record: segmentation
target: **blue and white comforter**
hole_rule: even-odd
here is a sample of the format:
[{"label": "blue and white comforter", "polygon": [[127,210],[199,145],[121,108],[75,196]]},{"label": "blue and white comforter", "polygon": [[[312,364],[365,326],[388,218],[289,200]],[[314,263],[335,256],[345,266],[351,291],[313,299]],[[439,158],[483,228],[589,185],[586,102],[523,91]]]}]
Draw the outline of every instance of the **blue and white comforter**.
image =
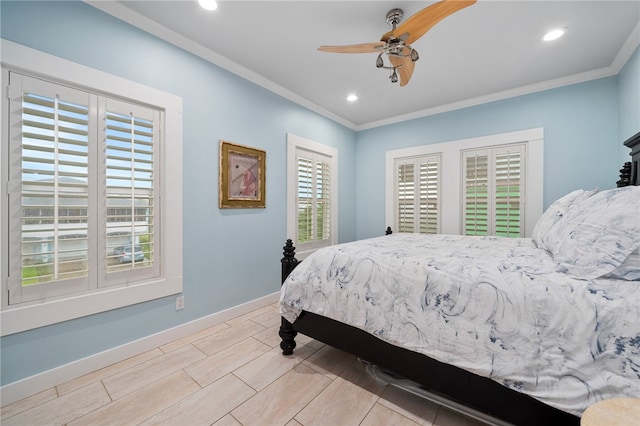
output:
[{"label": "blue and white comforter", "polygon": [[527,394],[562,410],[579,415],[594,401],[617,397],[640,397],[640,282],[611,279],[577,280],[558,271],[549,253],[535,247],[533,240],[444,235],[395,234],[331,247],[316,252],[299,265],[284,283],[281,294],[281,314],[291,322],[304,310],[337,320],[368,332],[383,340],[492,379],[508,387]]}]

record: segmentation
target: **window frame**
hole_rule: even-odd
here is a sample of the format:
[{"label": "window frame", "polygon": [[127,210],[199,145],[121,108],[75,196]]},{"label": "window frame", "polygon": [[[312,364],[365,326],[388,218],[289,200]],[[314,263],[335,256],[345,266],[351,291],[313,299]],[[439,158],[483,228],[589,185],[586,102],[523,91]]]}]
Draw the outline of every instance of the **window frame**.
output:
[{"label": "window frame", "polygon": [[[519,207],[526,206],[527,202],[526,197],[527,188],[526,171],[526,143],[515,143],[496,146],[461,150],[461,178],[462,186],[461,190],[462,218],[461,230],[466,235],[484,235],[507,236],[499,234],[498,208],[500,204],[505,204],[505,199],[500,203],[497,190],[499,181],[498,170],[499,155],[518,153],[518,160],[519,168],[517,169],[519,178],[519,195],[517,199]],[[469,197],[466,197],[466,174],[468,173],[467,158],[476,158],[486,156],[487,164],[487,193],[486,208],[487,212],[486,233],[466,233],[469,227],[468,220],[468,205]],[[518,216],[517,236],[522,238],[524,231],[524,217]],[[524,209],[518,208],[520,213],[525,213]],[[512,216],[507,215],[507,224]],[[513,228],[507,227],[507,234]],[[514,231],[510,237],[516,237]]]},{"label": "window frame", "polygon": [[336,148],[291,134],[287,134],[287,238],[291,239],[296,247],[296,256],[300,261],[322,246],[314,242],[300,244],[298,240],[298,213],[297,202],[298,174],[297,151],[301,149],[329,158],[330,192],[329,200],[330,204],[330,237],[328,243],[321,245],[332,245],[338,243],[338,152]]},{"label": "window frame", "polygon": [[15,305],[8,305],[7,279],[9,272],[9,247],[8,234],[9,226],[7,194],[9,189],[8,178],[9,168],[7,151],[8,147],[8,132],[3,132],[1,145],[3,152],[0,168],[1,189],[0,210],[0,229],[3,236],[0,240],[0,275],[3,279],[0,312],[1,336],[7,335],[180,293],[183,289],[182,255],[182,98],[159,90],[6,40],[1,39],[3,95],[1,112],[2,128],[7,129],[9,120],[8,77],[10,71],[59,84],[159,109],[163,116],[161,131],[163,140],[160,147],[159,186],[160,223],[156,224],[160,229],[163,241],[171,241],[171,244],[163,244],[159,252],[160,276],[92,290],[88,292],[78,293]]},{"label": "window frame", "polygon": [[387,226],[393,226],[395,205],[394,192],[395,160],[401,158],[441,154],[440,193],[442,197],[440,204],[440,233],[463,235],[462,170],[461,158],[463,150],[476,149],[524,143],[526,147],[526,153],[525,177],[527,184],[524,208],[524,237],[530,236],[536,222],[543,212],[543,178],[544,132],[543,127],[524,130],[432,144],[386,151],[385,184],[385,218]]},{"label": "window frame", "polygon": [[[435,232],[424,232],[427,233],[440,233],[440,224],[441,210],[440,206],[441,190],[441,158],[440,154],[429,154],[429,155],[395,158],[394,161],[394,174],[393,193],[394,205],[392,225],[390,225],[395,232],[404,232],[400,226],[400,218],[401,214],[400,209],[401,200],[399,176],[400,172],[400,167],[410,165],[413,167],[413,200],[413,232],[419,232],[422,227],[422,215],[423,207],[421,203],[421,195],[424,190],[429,194],[430,183],[427,176],[426,187],[422,187],[420,178],[422,173],[421,166],[426,164],[428,169],[430,164],[436,164],[436,169],[437,179],[435,185],[436,198],[435,219]],[[425,226],[430,229],[429,223],[434,220],[429,213],[430,209],[427,206],[427,218]],[[428,194],[427,201],[431,198]]]}]

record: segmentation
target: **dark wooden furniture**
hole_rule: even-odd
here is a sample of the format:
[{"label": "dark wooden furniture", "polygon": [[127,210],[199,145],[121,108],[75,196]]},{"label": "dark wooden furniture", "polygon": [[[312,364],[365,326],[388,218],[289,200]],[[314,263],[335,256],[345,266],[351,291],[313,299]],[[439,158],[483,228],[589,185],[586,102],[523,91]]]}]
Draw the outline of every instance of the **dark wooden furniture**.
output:
[{"label": "dark wooden furniture", "polygon": [[[419,385],[421,389],[442,399],[515,425],[579,425],[579,418],[549,406],[527,395],[516,392],[490,379],[473,374],[461,369],[435,360],[424,355],[389,344],[361,330],[343,323],[309,312],[304,311],[293,324],[282,317],[279,333],[282,340],[280,345],[284,355],[292,354],[295,347],[295,336],[299,332],[334,347],[350,353],[361,359],[393,374],[410,380]],[[283,282],[299,262],[295,258],[295,249],[291,241],[287,239],[282,260],[282,276]]]},{"label": "dark wooden furniture", "polygon": [[[282,340],[281,349],[285,355],[292,354],[295,347],[295,336],[299,332],[329,345],[350,353],[380,368],[412,381],[428,393],[468,408],[473,412],[483,413],[505,423],[517,425],[580,425],[580,418],[545,404],[529,396],[510,389],[490,379],[476,375],[456,367],[435,360],[424,355],[391,345],[361,330],[328,318],[312,313],[304,311],[293,324],[282,317],[279,334]],[[631,149],[632,161],[624,164],[617,186],[640,185],[638,166],[640,162],[640,132],[623,143]],[[291,240],[286,240],[282,261],[282,282],[299,263],[295,257],[295,249]],[[390,234],[392,230],[388,227],[385,234]]]},{"label": "dark wooden furniture", "polygon": [[[640,131],[624,142],[625,146],[631,149],[632,162],[625,163],[620,175],[622,184],[617,186],[626,186],[625,183],[628,185],[640,185],[640,170],[639,172],[640,164]],[[625,170],[625,176],[623,176],[623,171],[627,166],[628,174]]]}]

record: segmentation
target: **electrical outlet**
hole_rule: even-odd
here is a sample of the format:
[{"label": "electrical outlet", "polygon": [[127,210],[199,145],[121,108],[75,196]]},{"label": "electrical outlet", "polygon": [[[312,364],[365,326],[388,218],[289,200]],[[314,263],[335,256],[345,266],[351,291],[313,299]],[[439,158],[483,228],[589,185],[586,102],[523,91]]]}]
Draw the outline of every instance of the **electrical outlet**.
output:
[{"label": "electrical outlet", "polygon": [[184,295],[181,295],[176,298],[176,310],[180,310],[184,308]]}]

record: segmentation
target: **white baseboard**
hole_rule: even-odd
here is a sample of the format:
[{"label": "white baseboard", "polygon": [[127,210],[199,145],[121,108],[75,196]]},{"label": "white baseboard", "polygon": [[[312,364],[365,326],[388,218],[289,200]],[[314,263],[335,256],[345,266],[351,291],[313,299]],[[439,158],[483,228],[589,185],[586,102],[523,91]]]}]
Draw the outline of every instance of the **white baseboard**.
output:
[{"label": "white baseboard", "polygon": [[0,406],[6,405],[94,371],[165,344],[187,335],[221,323],[278,301],[281,293],[277,292],[245,303],[180,325],[110,349],[8,384],[0,388]]}]

